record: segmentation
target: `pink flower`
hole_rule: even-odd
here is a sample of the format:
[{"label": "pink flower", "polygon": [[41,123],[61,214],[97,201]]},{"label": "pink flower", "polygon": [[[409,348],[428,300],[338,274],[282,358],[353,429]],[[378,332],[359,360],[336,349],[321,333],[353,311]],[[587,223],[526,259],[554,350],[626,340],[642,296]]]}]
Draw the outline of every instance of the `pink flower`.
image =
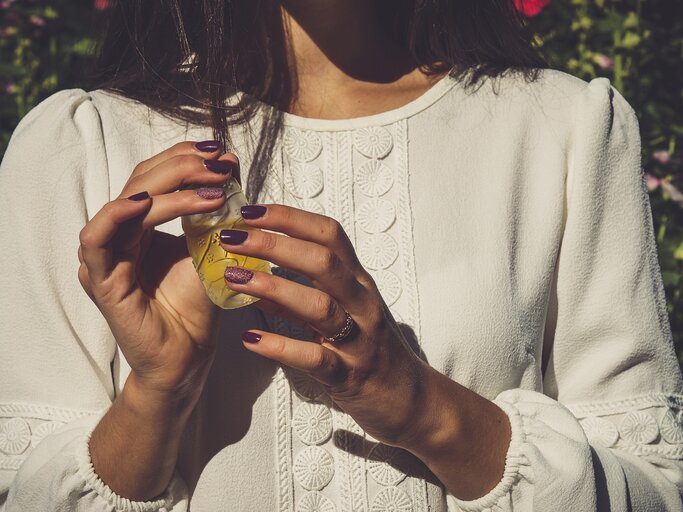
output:
[{"label": "pink flower", "polygon": [[35,15],[31,15],[29,19],[30,23],[36,26],[41,27],[45,26],[46,22],[45,19]]},{"label": "pink flower", "polygon": [[665,165],[669,163],[671,157],[670,153],[666,150],[656,150],[658,151],[654,151],[652,155],[653,159],[660,163],[660,164]]},{"label": "pink flower", "polygon": [[94,8],[101,11],[105,10],[110,7],[110,0],[95,0],[94,3]]},{"label": "pink flower", "polygon": [[515,5],[518,11],[522,13],[525,17],[532,17],[537,15],[549,4],[551,0],[515,0]]},{"label": "pink flower", "polygon": [[646,183],[646,185],[649,191],[652,191],[656,189],[661,185],[663,180],[652,175],[648,173],[645,173]]},{"label": "pink flower", "polygon": [[674,201],[683,205],[683,193],[667,180],[662,180],[661,185],[663,190],[665,190],[669,195],[670,199]]},{"label": "pink flower", "polygon": [[4,9],[8,8],[13,4],[15,0],[3,0],[1,1],[0,2],[0,9]]},{"label": "pink flower", "polygon": [[593,57],[593,61],[601,68],[611,70],[614,66],[614,60],[611,58],[603,54],[598,54]]}]

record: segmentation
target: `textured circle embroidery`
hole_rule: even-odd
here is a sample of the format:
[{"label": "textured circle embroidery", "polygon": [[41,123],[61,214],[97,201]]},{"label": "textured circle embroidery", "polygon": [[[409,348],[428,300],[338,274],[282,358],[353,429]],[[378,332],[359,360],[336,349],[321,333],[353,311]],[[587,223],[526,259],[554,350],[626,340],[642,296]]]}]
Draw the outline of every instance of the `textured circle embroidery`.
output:
[{"label": "textured circle embroidery", "polygon": [[676,444],[683,443],[683,413],[679,411],[677,414],[669,408],[663,417],[660,423],[660,429],[662,437],[664,440],[671,444]]},{"label": "textured circle embroidery", "polygon": [[601,418],[590,417],[580,421],[581,425],[585,432],[587,439],[593,444],[600,444],[607,447],[611,447],[615,445],[618,440],[619,436],[617,428],[611,421]]},{"label": "textured circle embroidery", "polygon": [[397,487],[389,487],[379,492],[375,497],[371,506],[371,512],[412,512],[412,501],[406,493]]},{"label": "textured circle embroidery", "polygon": [[305,400],[316,400],[324,394],[324,389],[320,383],[302,372],[290,369],[285,372],[296,394]]},{"label": "textured circle embroidery", "polygon": [[324,208],[319,201],[310,198],[306,198],[301,201],[301,208],[307,211],[318,214],[324,215]]},{"label": "textured circle embroidery", "polygon": [[381,161],[375,160],[369,160],[356,168],[355,173],[355,182],[361,192],[367,196],[375,197],[385,194],[392,187],[394,179],[391,169]]},{"label": "textured circle embroidery", "polygon": [[396,217],[395,209],[392,203],[386,199],[378,198],[373,198],[364,203],[361,207],[357,209],[356,216],[356,220],[358,224],[365,232],[373,234],[383,232],[389,229],[394,222]]},{"label": "textured circle embroidery", "polygon": [[301,451],[296,457],[292,468],[298,482],[307,490],[319,490],[323,488],[331,481],[334,471],[334,462],[330,453],[326,450],[318,446],[309,446]]},{"label": "textured circle embroidery", "polygon": [[37,427],[33,429],[31,437],[31,444],[33,447],[37,446],[40,441],[48,435],[55,431],[58,428],[64,424],[57,421],[47,421],[42,423]]},{"label": "textured circle embroidery", "polygon": [[398,245],[394,238],[386,233],[372,234],[361,242],[359,249],[359,256],[363,264],[367,267],[373,270],[384,269],[390,266],[396,259],[398,255]]},{"label": "textured circle embroidery", "polygon": [[301,498],[296,507],[296,512],[335,512],[336,508],[332,501],[321,493],[316,491],[308,492]]},{"label": "textured circle embroidery", "polygon": [[393,144],[392,137],[388,130],[380,126],[360,128],[354,132],[354,146],[365,156],[371,158],[383,158],[391,151]]},{"label": "textured circle embroidery", "polygon": [[392,486],[396,485],[406,478],[406,474],[395,467],[395,466],[401,455],[393,448],[383,444],[377,444],[370,452],[368,456],[369,463],[368,466],[368,471],[376,482],[385,486]]},{"label": "textured circle embroidery", "polygon": [[19,454],[25,451],[29,445],[31,436],[31,431],[28,423],[23,418],[12,418],[0,424],[0,451],[9,454]]},{"label": "textured circle embroidery", "polygon": [[302,442],[309,445],[317,445],[326,441],[332,433],[332,417],[330,411],[325,405],[305,402],[298,406],[293,417],[292,423],[294,431]]},{"label": "textured circle embroidery", "polygon": [[394,273],[388,270],[381,270],[374,273],[373,277],[386,304],[389,306],[393,305],[398,299],[402,292],[402,286],[399,277]]},{"label": "textured circle embroidery", "polygon": [[291,129],[285,133],[283,141],[284,147],[288,155],[293,159],[300,162],[308,162],[314,159],[320,154],[322,147],[321,139],[318,134],[312,131],[304,131],[297,129]]},{"label": "textured circle embroidery", "polygon": [[285,183],[290,192],[296,196],[302,198],[308,198],[313,197],[320,193],[323,187],[323,174],[320,168],[314,164],[304,163],[300,163],[291,166],[285,176]]},{"label": "textured circle embroidery", "polygon": [[638,444],[647,444],[653,442],[657,437],[659,433],[658,425],[654,417],[650,414],[643,411],[634,411],[627,414],[622,421],[619,428],[620,435],[627,441]]}]

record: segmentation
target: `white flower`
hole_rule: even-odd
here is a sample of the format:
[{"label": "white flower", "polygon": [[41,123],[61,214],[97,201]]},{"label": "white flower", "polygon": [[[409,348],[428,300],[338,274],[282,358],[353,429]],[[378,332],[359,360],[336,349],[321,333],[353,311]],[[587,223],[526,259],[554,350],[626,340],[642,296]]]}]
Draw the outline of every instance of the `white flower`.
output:
[{"label": "white flower", "polygon": [[620,425],[619,432],[623,439],[636,444],[647,444],[653,442],[659,434],[659,430],[658,425],[654,417],[649,413],[642,411],[632,411],[625,416]]},{"label": "white flower", "polygon": [[405,459],[400,452],[396,449],[383,444],[377,444],[370,452],[368,456],[369,461],[368,466],[368,471],[376,482],[385,486],[395,486],[408,476],[396,467],[397,463],[401,458]]},{"label": "white flower", "polygon": [[400,278],[394,273],[388,270],[380,270],[372,274],[375,282],[387,306],[393,305],[399,298],[402,292],[402,286]]},{"label": "white flower", "polygon": [[354,181],[363,194],[374,197],[383,195],[393,186],[394,178],[391,169],[381,161],[375,160],[369,160],[356,168],[355,171]]},{"label": "white flower", "polygon": [[593,417],[589,417],[579,421],[585,433],[587,438],[591,444],[600,444],[607,447],[611,447],[615,445],[619,437],[618,431],[615,425],[610,421],[605,419]]},{"label": "white flower", "polygon": [[300,162],[308,162],[316,158],[320,153],[322,149],[322,145],[321,140],[318,134],[312,131],[305,131],[291,127],[284,135],[283,144],[288,155],[293,159]]},{"label": "white flower", "polygon": [[395,261],[398,256],[398,245],[395,239],[390,235],[386,233],[377,233],[369,236],[362,241],[358,251],[359,257],[364,266],[374,270],[383,269],[387,268]]},{"label": "white flower", "polygon": [[325,487],[332,479],[334,472],[334,460],[330,453],[325,449],[318,446],[309,446],[297,454],[293,466],[293,472],[298,482],[307,490],[319,490]]},{"label": "white flower", "polygon": [[391,150],[393,146],[393,140],[391,135],[387,129],[380,126],[373,126],[359,129],[355,131],[353,136],[354,142],[354,146],[366,157],[378,159],[385,157]]},{"label": "white flower", "polygon": [[325,405],[305,402],[297,407],[292,420],[293,429],[301,441],[308,445],[317,445],[326,441],[332,433],[332,417],[329,409]]},{"label": "white flower", "polygon": [[22,418],[13,418],[0,423],[0,451],[12,455],[20,454],[24,452],[29,445],[31,436],[31,431],[28,423]]},{"label": "white flower", "polygon": [[320,383],[306,374],[300,371],[292,369],[288,369],[284,371],[294,391],[304,400],[317,400],[325,393],[324,389]]},{"label": "white flower", "polygon": [[324,215],[325,211],[324,208],[319,201],[311,198],[306,198],[301,201],[301,208],[307,211],[321,215]]},{"label": "white flower", "polygon": [[371,506],[371,512],[412,512],[412,502],[409,496],[403,491],[396,487],[389,487],[379,492],[374,499]]},{"label": "white flower", "polygon": [[660,431],[663,439],[671,444],[676,444],[683,443],[683,411],[679,411],[675,414],[673,410],[669,409],[664,415],[660,423]]},{"label": "white flower", "polygon": [[311,491],[313,492],[308,492],[298,501],[296,508],[296,512],[335,512],[336,508],[332,501],[318,491]]},{"label": "white flower", "polygon": [[296,196],[302,198],[310,198],[316,196],[322,191],[324,182],[323,178],[323,174],[320,168],[314,164],[304,163],[298,163],[288,168],[289,172],[285,174],[285,183],[290,192]]},{"label": "white flower", "polygon": [[364,203],[361,207],[357,209],[356,216],[356,221],[363,231],[373,234],[383,232],[389,229],[396,219],[396,213],[393,205],[390,201],[380,198],[372,198]]},{"label": "white flower", "polygon": [[47,436],[63,425],[63,423],[58,421],[47,421],[42,423],[37,427],[33,429],[31,439],[31,444],[33,447],[37,446],[40,441]]}]

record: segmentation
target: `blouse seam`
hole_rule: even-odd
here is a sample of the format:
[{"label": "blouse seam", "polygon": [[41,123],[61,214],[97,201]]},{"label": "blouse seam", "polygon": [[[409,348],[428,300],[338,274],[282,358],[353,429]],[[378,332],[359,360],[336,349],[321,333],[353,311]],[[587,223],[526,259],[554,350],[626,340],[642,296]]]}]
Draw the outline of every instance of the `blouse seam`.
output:
[{"label": "blouse seam", "polygon": [[683,409],[683,395],[675,393],[650,393],[635,396],[619,400],[610,400],[570,404],[564,404],[577,419],[580,419],[597,414],[603,415],[618,414],[636,409],[643,409],[651,407],[660,407],[679,408]]}]

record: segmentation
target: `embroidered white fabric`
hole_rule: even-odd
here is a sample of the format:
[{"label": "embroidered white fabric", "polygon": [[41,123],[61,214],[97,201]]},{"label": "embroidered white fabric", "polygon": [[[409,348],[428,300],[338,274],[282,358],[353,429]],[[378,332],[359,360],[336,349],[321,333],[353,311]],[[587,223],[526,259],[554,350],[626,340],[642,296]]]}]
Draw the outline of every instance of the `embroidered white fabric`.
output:
[{"label": "embroidered white fabric", "polygon": [[[0,374],[0,510],[187,511],[191,495],[193,512],[213,510],[335,511],[358,510],[454,511],[567,510],[680,510],[683,485],[683,388],[669,328],[647,194],[640,165],[640,142],[636,114],[605,78],[586,82],[550,69],[531,85],[512,75],[471,92],[456,78],[446,77],[419,98],[396,110],[351,120],[313,120],[287,114],[259,201],[286,204],[339,219],[410,345],[435,368],[498,404],[509,416],[513,434],[502,479],[486,496],[466,502],[450,494],[412,454],[379,444],[331,401],[319,384],[301,373],[255,357],[240,347],[239,332],[258,327],[305,340],[305,333],[289,322],[258,313],[253,307],[223,312],[218,320],[219,352],[181,448],[177,475],[157,502],[137,503],[116,495],[94,473],[87,450],[88,434],[123,386],[129,370],[103,317],[78,284],[78,231],[107,202],[118,195],[135,164],[179,141],[211,139],[211,130],[168,120],[137,103],[102,91],[67,90],[53,95],[27,115],[16,130],[0,169],[0,192],[3,196],[0,241],[0,288],[10,300],[0,301],[0,340],[4,369]],[[244,127],[234,127],[233,138],[246,174],[256,142]],[[179,218],[157,228],[177,236],[182,233]],[[307,279],[275,266],[273,273],[309,285]]]}]

